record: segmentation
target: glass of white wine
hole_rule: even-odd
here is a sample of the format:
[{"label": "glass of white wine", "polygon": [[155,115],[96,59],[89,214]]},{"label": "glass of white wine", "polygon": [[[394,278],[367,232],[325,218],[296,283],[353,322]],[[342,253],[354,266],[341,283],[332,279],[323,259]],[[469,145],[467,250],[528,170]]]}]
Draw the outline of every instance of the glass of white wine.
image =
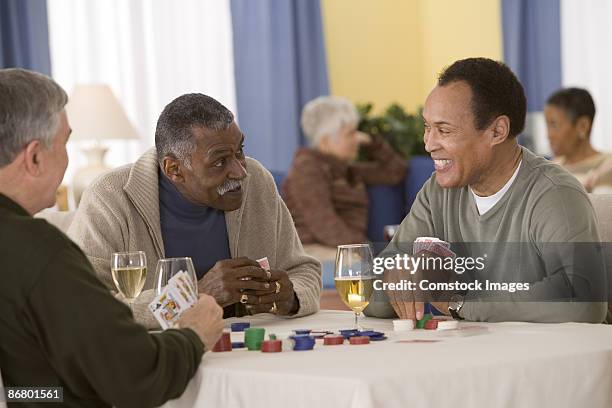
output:
[{"label": "glass of white wine", "polygon": [[156,295],[161,294],[163,290],[168,284],[171,278],[181,271],[186,273],[191,282],[191,288],[194,294],[198,294],[196,273],[191,257],[179,257],[177,258],[166,258],[158,260],[155,274],[154,287]]},{"label": "glass of white wine", "polygon": [[337,251],[335,271],[335,286],[342,300],[355,314],[355,329],[361,330],[359,323],[359,317],[369,303],[373,290],[374,275],[372,270],[373,258],[371,248],[369,244],[353,244],[351,245],[341,245],[337,247]]},{"label": "glass of white wine", "polygon": [[123,252],[113,253],[111,257],[111,270],[114,283],[118,290],[125,298],[131,309],[135,299],[139,296],[144,286],[146,279],[146,274],[147,266],[145,253],[142,251],[134,251],[132,252]]}]

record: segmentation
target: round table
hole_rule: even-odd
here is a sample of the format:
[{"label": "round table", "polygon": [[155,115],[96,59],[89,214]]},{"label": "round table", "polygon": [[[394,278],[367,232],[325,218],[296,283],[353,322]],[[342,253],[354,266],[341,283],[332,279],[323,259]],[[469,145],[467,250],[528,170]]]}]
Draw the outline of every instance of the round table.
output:
[{"label": "round table", "polygon": [[[197,373],[182,396],[167,403],[164,407],[305,407],[363,408],[386,407],[608,407],[612,407],[612,325],[566,323],[560,324],[461,322],[458,331],[417,330],[395,334],[390,320],[363,318],[362,326],[387,333],[388,340],[361,345],[324,346],[319,339],[313,351],[284,351],[280,353],[265,353],[243,349],[220,353],[207,352]],[[225,321],[228,328],[232,322],[249,320],[252,327],[266,327],[266,339],[269,333],[286,334],[295,329],[323,329],[334,330],[351,328],[353,321],[352,312],[334,311],[321,311],[316,314],[296,319],[281,318],[267,314]],[[414,340],[434,340],[434,342],[414,342]]]}]

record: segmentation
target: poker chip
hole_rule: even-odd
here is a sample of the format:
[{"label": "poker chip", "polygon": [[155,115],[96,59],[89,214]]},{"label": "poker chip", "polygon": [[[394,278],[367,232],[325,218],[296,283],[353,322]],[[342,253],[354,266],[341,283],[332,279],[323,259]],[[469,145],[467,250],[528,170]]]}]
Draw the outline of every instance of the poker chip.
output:
[{"label": "poker chip", "polygon": [[425,314],[422,319],[416,321],[416,328],[419,329],[423,329],[427,321],[432,319],[432,316],[429,314]]},{"label": "poker chip", "polygon": [[263,352],[270,353],[281,352],[282,350],[282,341],[280,340],[267,340],[262,342],[261,347],[261,351]]},{"label": "poker chip", "polygon": [[362,331],[357,333],[358,336],[366,336],[372,339],[375,338],[377,338],[384,337],[384,333],[370,330],[366,331]]},{"label": "poker chip", "polygon": [[309,335],[311,332],[311,330],[309,329],[296,329],[294,331],[296,335]]},{"label": "poker chip", "polygon": [[312,331],[311,330],[310,335],[316,339],[320,339],[325,337],[324,336],[331,334],[335,334],[332,332],[322,330],[324,331]]},{"label": "poker chip", "polygon": [[370,343],[370,338],[366,336],[354,336],[349,338],[349,341],[351,345],[355,345],[368,344]]},{"label": "poker chip", "polygon": [[324,345],[342,345],[344,342],[344,336],[340,335],[329,334],[324,336]]},{"label": "poker chip", "polygon": [[260,350],[262,342],[264,341],[265,332],[265,328],[249,328],[245,330],[245,345],[249,351],[256,351]]},{"label": "poker chip", "polygon": [[232,332],[243,332],[250,327],[250,322],[234,322],[236,323],[231,323],[230,327]]},{"label": "poker chip", "polygon": [[438,323],[437,330],[450,330],[457,329],[459,324],[460,323],[456,320],[440,320]]},{"label": "poker chip", "polygon": [[298,351],[313,350],[315,343],[315,339],[308,335],[297,335],[289,337],[294,341],[293,351]]},{"label": "poker chip", "polygon": [[358,335],[359,331],[356,329],[345,329],[343,330],[339,330],[340,334],[345,338],[350,338],[350,337]]},{"label": "poker chip", "polygon": [[245,347],[245,343],[243,342],[233,342],[231,343],[232,349],[246,348]]},{"label": "poker chip", "polygon": [[429,330],[436,330],[438,326],[439,321],[435,319],[429,319],[431,320],[427,320],[424,325],[424,329]]},{"label": "poker chip", "polygon": [[370,341],[382,341],[387,339],[387,337],[383,335],[384,336],[374,337],[370,337]]},{"label": "poker chip", "polygon": [[212,352],[223,352],[232,351],[232,346],[230,334],[229,332],[223,332],[220,338],[217,342],[213,348]]},{"label": "poker chip", "polygon": [[398,332],[405,331],[410,331],[414,329],[414,320],[410,319],[405,319],[407,320],[393,320],[394,331]]}]

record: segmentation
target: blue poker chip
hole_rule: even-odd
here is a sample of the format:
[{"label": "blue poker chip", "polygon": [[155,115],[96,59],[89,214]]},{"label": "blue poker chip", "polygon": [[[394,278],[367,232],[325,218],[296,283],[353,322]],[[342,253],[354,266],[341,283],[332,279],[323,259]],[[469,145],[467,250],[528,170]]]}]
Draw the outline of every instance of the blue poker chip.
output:
[{"label": "blue poker chip", "polygon": [[383,335],[384,336],[370,337],[371,342],[372,341],[382,341],[387,339],[387,337]]},{"label": "blue poker chip", "polygon": [[296,335],[309,335],[311,332],[311,330],[309,329],[296,329],[294,331]]},{"label": "blue poker chip", "polygon": [[294,344],[293,351],[299,351],[312,350],[315,344],[315,339],[308,335],[295,335],[290,337],[294,340]]},{"label": "blue poker chip", "polygon": [[232,342],[231,345],[232,345],[232,349],[244,348],[245,346],[244,342]]},{"label": "blue poker chip", "polygon": [[231,331],[234,332],[242,332],[246,330],[248,328],[250,328],[250,322],[234,322],[236,323],[231,323]]},{"label": "blue poker chip", "polygon": [[385,334],[382,332],[373,331],[369,330],[371,331],[365,331],[359,332],[359,335],[364,336],[370,337],[372,339],[379,337],[384,337]]},{"label": "blue poker chip", "polygon": [[346,338],[348,338],[359,335],[359,331],[355,329],[347,329],[343,330],[339,330],[340,334]]}]

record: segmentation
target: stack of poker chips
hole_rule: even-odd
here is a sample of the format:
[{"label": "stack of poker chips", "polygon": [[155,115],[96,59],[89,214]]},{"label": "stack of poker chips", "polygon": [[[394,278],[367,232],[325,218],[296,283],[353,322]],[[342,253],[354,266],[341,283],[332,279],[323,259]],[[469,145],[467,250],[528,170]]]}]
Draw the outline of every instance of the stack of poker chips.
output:
[{"label": "stack of poker chips", "polygon": [[266,340],[262,342],[261,349],[262,352],[270,353],[281,352],[282,350],[282,340],[276,338],[276,335],[272,334],[269,336],[269,340]]},{"label": "stack of poker chips", "polygon": [[430,314],[426,314],[419,320],[417,320],[416,324],[416,328],[419,329],[424,329],[425,327],[426,322],[432,319],[432,315]]},{"label": "stack of poker chips", "polygon": [[324,336],[324,345],[342,345],[344,342],[344,336],[340,335],[330,334]]},{"label": "stack of poker chips", "polygon": [[230,334],[229,332],[223,332],[222,335],[213,348],[212,352],[223,352],[232,351],[232,346]]},{"label": "stack of poker chips", "polygon": [[394,331],[397,332],[410,331],[414,329],[414,320],[410,319],[404,319],[400,320],[393,320]]},{"label": "stack of poker chips", "polygon": [[[235,322],[230,325],[231,331],[232,332],[243,332],[250,327],[250,322]],[[232,348],[236,349],[245,347],[244,341],[235,341],[237,342],[232,342]]]},{"label": "stack of poker chips", "polygon": [[265,332],[265,328],[249,328],[245,330],[245,345],[249,351],[259,351],[264,340]]},{"label": "stack of poker chips", "polygon": [[301,334],[303,335],[294,335],[289,337],[293,342],[293,351],[300,351],[313,350],[315,343],[315,339],[309,335]]}]

